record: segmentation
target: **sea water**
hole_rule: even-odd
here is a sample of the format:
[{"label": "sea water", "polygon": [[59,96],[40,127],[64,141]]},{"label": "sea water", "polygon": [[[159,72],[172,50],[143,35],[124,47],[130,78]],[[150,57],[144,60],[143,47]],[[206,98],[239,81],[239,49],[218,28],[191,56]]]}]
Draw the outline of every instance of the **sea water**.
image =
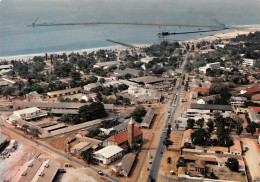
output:
[{"label": "sea water", "polygon": [[[97,22],[131,22],[176,24],[199,25],[249,25],[260,24],[260,2],[257,0],[32,0],[2,0],[0,3],[0,57],[50,52],[77,50],[100,47],[113,46],[113,43],[106,41],[106,39],[113,39],[129,43],[139,44],[148,43],[158,43],[162,40],[156,35],[161,31],[178,32],[199,30],[198,28],[176,27],[162,27],[154,26],[132,25],[85,25],[63,26],[48,26],[36,27],[26,26],[32,24],[38,16],[39,18],[36,23]],[[207,36],[214,33],[210,33],[177,35],[166,37],[173,40],[187,40]],[[204,30],[211,28],[200,28]]]}]

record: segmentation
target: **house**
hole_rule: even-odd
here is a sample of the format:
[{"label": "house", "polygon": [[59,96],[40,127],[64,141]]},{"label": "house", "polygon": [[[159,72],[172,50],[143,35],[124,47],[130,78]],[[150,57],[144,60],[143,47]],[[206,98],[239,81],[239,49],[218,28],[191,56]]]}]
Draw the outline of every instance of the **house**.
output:
[{"label": "house", "polygon": [[[45,110],[59,109],[70,110],[76,110],[78,111],[80,107],[81,107],[85,105],[89,105],[89,103],[81,103],[63,102],[57,102],[53,103],[45,102],[20,102],[16,101],[13,103],[13,107],[17,109],[21,109],[25,108],[36,107]],[[108,111],[110,111],[114,109],[114,105],[112,104],[104,104],[105,109]]]},{"label": "house", "polygon": [[242,155],[242,149],[240,140],[238,136],[235,136],[234,135],[233,140],[234,145],[230,147],[230,153],[233,155]]},{"label": "house", "polygon": [[190,99],[194,99],[200,97],[198,96],[205,95],[203,96],[208,95],[209,95],[209,88],[203,87],[194,87],[196,88],[192,88],[190,91]]},{"label": "house", "polygon": [[[228,147],[210,146],[195,146],[195,148],[185,148],[184,147],[183,152],[188,153],[202,154],[213,155],[224,155],[222,154],[229,156],[240,156],[242,155],[242,151],[241,144],[239,138],[234,137],[233,139],[234,145],[229,148]],[[190,138],[191,134],[192,131],[187,131],[185,137],[183,136],[182,146],[189,145],[191,145],[192,144],[191,137]]]},{"label": "house", "polygon": [[139,73],[140,70],[130,69],[132,68],[127,68],[123,70],[120,70],[118,69],[114,71],[113,76],[114,77],[117,79],[124,77],[126,74],[129,74],[133,76],[134,77],[138,77]]},{"label": "house", "polygon": [[192,144],[191,134],[194,133],[194,130],[190,129],[186,130],[183,132],[183,134],[182,142],[181,146],[189,145],[193,145]]},{"label": "house", "polygon": [[199,104],[191,103],[190,108],[193,109],[206,110],[210,110],[211,113],[215,113],[217,112],[221,114],[225,117],[232,117],[232,115],[233,107],[230,105],[221,105],[205,104]]},{"label": "house", "polygon": [[244,105],[244,102],[248,101],[247,100],[247,98],[245,97],[236,97],[232,96],[230,99],[230,102],[232,106],[236,108]]},{"label": "house", "polygon": [[97,63],[92,67],[97,68],[101,68],[106,69],[112,66],[120,65],[120,61],[111,61],[107,62],[99,62]]},{"label": "house", "polygon": [[13,65],[12,64],[8,64],[6,65],[0,65],[0,69],[1,71],[4,70],[8,70],[13,68]]},{"label": "house", "polygon": [[79,91],[83,88],[80,87],[76,87],[78,88],[70,88],[68,89],[55,91],[49,92],[47,94],[49,98],[60,97],[68,95],[76,94],[80,92]]},{"label": "house", "polygon": [[215,101],[216,97],[216,95],[210,95],[212,96],[208,96],[200,98],[197,102],[197,104],[209,104],[207,103],[211,102]]},{"label": "house", "polygon": [[237,107],[235,111],[233,111],[237,114],[241,114],[242,113],[243,114],[248,113],[248,109],[247,108]]},{"label": "house", "polygon": [[248,111],[249,117],[251,121],[251,122],[260,123],[260,108],[259,110],[260,107],[248,107]]},{"label": "house", "polygon": [[178,178],[185,178],[183,179],[187,178],[190,178],[190,176],[186,174],[186,167],[179,167],[178,170]]},{"label": "house", "polygon": [[122,162],[114,166],[112,169],[114,171],[117,173],[118,173],[123,176],[128,177],[128,176],[131,171],[131,170],[136,158],[136,154],[130,153],[126,155],[125,155],[122,160]]},{"label": "house", "polygon": [[97,87],[98,86],[102,86],[102,84],[98,83],[91,83],[89,84],[88,84],[84,86],[84,90],[89,91],[92,89]]},{"label": "house", "polygon": [[145,76],[143,77],[133,78],[129,80],[140,84],[146,85],[149,84],[153,84],[161,82],[165,81],[164,80],[164,79],[153,76]]},{"label": "house", "polygon": [[169,70],[163,74],[162,75],[161,77],[166,78],[173,78],[175,74],[176,73],[172,70]]},{"label": "house", "polygon": [[175,122],[176,122],[176,126],[178,123],[178,126],[179,130],[184,130],[187,125],[187,122],[188,118],[180,117],[178,117]]},{"label": "house", "polygon": [[93,153],[93,158],[99,163],[105,165],[107,165],[115,161],[123,156],[123,149],[116,145],[109,145]]},{"label": "house", "polygon": [[9,141],[9,137],[1,133],[0,134],[0,151]]},{"label": "house", "polygon": [[41,102],[43,98],[43,96],[42,95],[37,93],[37,91],[32,91],[34,92],[31,92],[27,94],[26,93],[26,98],[28,102],[31,102],[36,101]]},{"label": "house", "polygon": [[146,114],[141,124],[142,127],[145,128],[149,128],[153,119],[155,114],[155,110],[154,109],[150,109]]},{"label": "house", "polygon": [[144,103],[159,103],[161,101],[162,95],[160,92],[154,91],[152,90],[150,93],[148,90],[148,93],[142,95],[138,95],[136,99],[137,102]]},{"label": "house", "polygon": [[[128,129],[128,123],[129,123],[131,119],[126,119],[128,120],[124,120],[124,122],[118,125],[108,129],[102,128],[99,129],[104,133],[104,134],[109,135],[112,131],[116,133],[120,133],[120,132]],[[132,121],[134,124],[135,125],[136,125],[136,121],[132,120]]]},{"label": "house", "polygon": [[253,67],[256,61],[257,60],[244,58],[243,60],[244,60],[242,64],[245,66],[249,66]]},{"label": "house", "polygon": [[21,118],[28,121],[29,120],[31,120],[41,118],[47,116],[48,114],[40,109],[36,107],[33,107],[29,108],[15,111],[14,110],[13,115],[19,118]]},{"label": "house", "polygon": [[18,145],[18,142],[15,140],[11,140],[9,144],[2,153],[8,153],[13,152],[17,149]]},{"label": "house", "polygon": [[137,143],[143,140],[143,136],[142,132],[138,127],[134,126],[134,122],[132,118],[131,118],[129,123],[128,124],[127,130],[122,131],[110,137],[103,142],[103,146],[116,145],[121,147],[125,149],[123,150],[128,150],[128,147],[133,148],[137,145]]},{"label": "house", "polygon": [[247,93],[248,93],[252,95],[255,94],[260,93],[260,86],[257,86],[255,87],[248,88],[246,89]]},{"label": "house", "polygon": [[59,169],[60,166],[61,165],[50,159],[45,160],[43,159],[35,158],[25,163],[18,171],[15,176],[12,177],[12,182],[27,182],[31,181],[36,182],[52,182],[54,179]]},{"label": "house", "polygon": [[72,147],[71,148],[70,150],[71,154],[76,155],[74,156],[80,157],[82,153],[83,152],[88,150],[92,148],[93,149],[95,150],[96,149],[100,146],[102,145],[102,141],[91,138],[85,137],[78,137],[78,139],[76,139],[80,142],[79,143]]},{"label": "house", "polygon": [[107,104],[116,104],[117,96],[116,98],[115,94],[113,94],[108,96],[102,95],[103,100],[105,100]]},{"label": "house", "polygon": [[203,67],[199,67],[199,71],[205,73],[206,73],[207,69],[211,69],[211,70],[215,69],[219,69],[220,67],[220,62],[214,62],[216,63],[211,63],[205,64],[207,65]]},{"label": "house", "polygon": [[3,79],[0,79],[0,86],[3,87],[10,85],[8,84],[10,83]]},{"label": "house", "polygon": [[210,110],[206,110],[205,108],[205,110],[195,109],[187,109],[184,113],[184,114],[186,117],[194,119],[194,117],[201,117],[206,115],[210,115],[211,111],[210,113]]}]

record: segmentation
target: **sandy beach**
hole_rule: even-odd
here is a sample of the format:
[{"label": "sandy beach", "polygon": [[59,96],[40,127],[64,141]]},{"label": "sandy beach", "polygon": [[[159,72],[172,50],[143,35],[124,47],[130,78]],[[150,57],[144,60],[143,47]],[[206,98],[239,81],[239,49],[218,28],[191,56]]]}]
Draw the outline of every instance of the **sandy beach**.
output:
[{"label": "sandy beach", "polygon": [[[214,35],[201,38],[193,40],[188,41],[190,42],[194,42],[195,43],[203,41],[211,41],[209,42],[219,39],[227,39],[234,38],[239,35],[246,35],[250,33],[251,32],[253,32],[260,31],[260,25],[256,25],[254,26],[253,26],[242,28],[239,30],[233,29],[233,31],[231,32],[219,34],[214,34]],[[186,40],[185,42],[187,42]]]},{"label": "sandy beach", "polygon": [[[196,43],[203,41],[211,41],[209,42],[219,39],[227,39],[234,38],[239,35],[250,34],[248,33],[253,32],[260,31],[260,25],[251,26],[253,25],[249,26],[245,26],[245,28],[231,30],[231,32],[218,34],[213,34],[213,35],[191,40],[179,41],[181,43],[191,42]],[[114,45],[116,46],[100,47],[87,49],[75,50],[66,51],[50,52],[46,52],[49,54],[62,54],[64,53],[69,54],[73,52],[82,54],[82,53],[86,52],[89,53],[95,51],[102,50],[100,49],[113,50],[124,50],[128,49],[128,48],[121,45]],[[12,56],[8,56],[0,57],[0,61],[3,61],[8,60],[6,61],[15,60],[26,60],[31,59],[36,56],[45,56],[46,53],[35,53],[33,54],[18,55]],[[142,48],[151,46],[153,44],[132,44],[135,46],[139,48]]]}]

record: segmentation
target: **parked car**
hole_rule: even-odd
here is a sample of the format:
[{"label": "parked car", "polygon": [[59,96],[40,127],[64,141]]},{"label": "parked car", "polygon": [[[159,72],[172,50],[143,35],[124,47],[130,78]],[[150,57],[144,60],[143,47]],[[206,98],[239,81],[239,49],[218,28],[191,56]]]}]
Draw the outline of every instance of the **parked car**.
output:
[{"label": "parked car", "polygon": [[97,173],[102,176],[104,175],[104,174],[100,169]]}]

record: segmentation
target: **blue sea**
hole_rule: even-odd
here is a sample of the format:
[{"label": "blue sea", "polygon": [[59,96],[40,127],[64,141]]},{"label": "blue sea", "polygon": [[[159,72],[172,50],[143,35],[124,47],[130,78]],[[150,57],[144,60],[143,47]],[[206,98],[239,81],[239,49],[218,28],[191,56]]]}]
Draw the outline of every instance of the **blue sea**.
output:
[{"label": "blue sea", "polygon": [[[160,31],[158,26],[128,25],[91,25],[30,27],[29,25],[38,17],[37,23],[55,23],[78,22],[141,22],[154,23],[200,25],[251,25],[260,24],[260,0],[32,0],[0,0],[0,57],[50,52],[77,50],[100,47],[112,46],[116,44],[106,41],[107,38],[135,44],[144,43],[156,43],[161,42],[157,35]],[[214,33],[190,34],[169,36],[170,39],[181,40],[187,40],[207,36]],[[171,32],[179,32],[195,30],[199,28],[175,27],[161,27],[161,29]],[[204,30],[209,28],[201,28]]]}]

